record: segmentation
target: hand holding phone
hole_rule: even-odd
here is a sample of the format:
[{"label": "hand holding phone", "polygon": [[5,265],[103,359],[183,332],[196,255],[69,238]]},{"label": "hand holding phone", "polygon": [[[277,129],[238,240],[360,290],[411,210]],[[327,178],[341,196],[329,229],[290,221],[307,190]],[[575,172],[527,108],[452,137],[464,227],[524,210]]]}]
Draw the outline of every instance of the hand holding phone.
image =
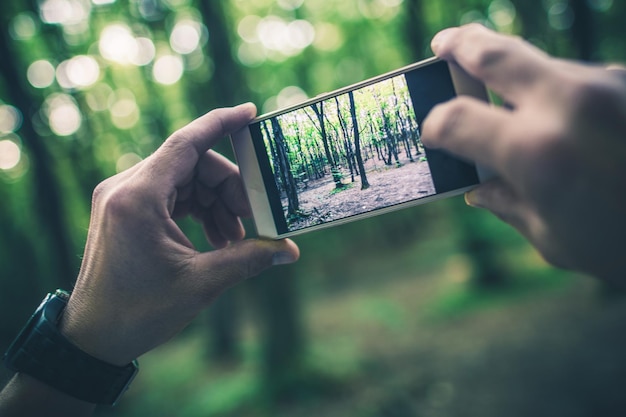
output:
[{"label": "hand holding phone", "polygon": [[346,222],[461,193],[479,184],[485,175],[481,170],[442,151],[425,148],[419,139],[422,121],[434,106],[460,95],[468,95],[484,101],[488,100],[485,87],[458,67],[433,58],[315,98],[295,106],[256,118],[248,126],[232,135],[233,146],[251,205],[254,219],[259,235],[271,238],[281,238]]}]

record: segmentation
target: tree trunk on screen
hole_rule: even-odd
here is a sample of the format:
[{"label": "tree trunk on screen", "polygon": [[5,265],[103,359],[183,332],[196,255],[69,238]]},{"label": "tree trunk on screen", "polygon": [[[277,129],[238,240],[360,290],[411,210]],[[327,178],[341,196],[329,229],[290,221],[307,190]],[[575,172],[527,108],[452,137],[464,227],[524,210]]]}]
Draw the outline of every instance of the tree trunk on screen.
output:
[{"label": "tree trunk on screen", "polygon": [[356,107],[354,99],[354,95],[352,91],[349,92],[350,110],[351,116],[354,133],[355,151],[359,173],[361,181],[361,188],[362,190],[366,189],[370,187],[366,174],[365,170],[361,151],[360,136],[358,124],[358,120],[356,114]]},{"label": "tree trunk on screen", "polygon": [[280,124],[276,118],[271,118],[272,132],[281,169],[281,177],[287,198],[288,202],[288,213],[291,215],[296,215],[300,209],[299,206],[297,187],[292,172],[286,143],[283,131]]},{"label": "tree trunk on screen", "polygon": [[324,102],[318,102],[320,103],[310,105],[317,117],[320,127],[320,133],[323,144],[327,162],[330,166],[331,174],[335,183],[335,187],[339,189],[343,187],[341,180],[341,176],[337,167],[336,158],[333,157],[331,149],[329,143],[329,138],[326,130],[326,126],[324,114]]},{"label": "tree trunk on screen", "polygon": [[355,179],[355,169],[353,157],[353,153],[350,141],[350,136],[345,122],[342,115],[340,103],[337,96],[333,99],[335,99],[338,120],[340,125],[341,132],[343,137],[343,146],[345,150],[345,157],[351,176],[351,182],[354,183]]}]

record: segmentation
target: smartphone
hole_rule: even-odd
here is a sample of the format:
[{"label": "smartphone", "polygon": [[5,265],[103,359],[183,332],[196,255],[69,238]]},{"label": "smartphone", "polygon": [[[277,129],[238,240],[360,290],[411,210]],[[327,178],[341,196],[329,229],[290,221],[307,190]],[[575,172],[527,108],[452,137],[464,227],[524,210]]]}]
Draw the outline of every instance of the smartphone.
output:
[{"label": "smartphone", "polygon": [[332,92],[323,94],[297,105],[257,117],[247,126],[231,135],[232,144],[252,209],[254,222],[259,236],[276,239],[291,236],[463,193],[483,181],[490,175],[483,169],[440,150],[428,149],[420,142],[420,131],[424,118],[434,106],[460,95],[468,95],[484,101],[489,101],[485,86],[457,66],[435,58],[431,58]]}]

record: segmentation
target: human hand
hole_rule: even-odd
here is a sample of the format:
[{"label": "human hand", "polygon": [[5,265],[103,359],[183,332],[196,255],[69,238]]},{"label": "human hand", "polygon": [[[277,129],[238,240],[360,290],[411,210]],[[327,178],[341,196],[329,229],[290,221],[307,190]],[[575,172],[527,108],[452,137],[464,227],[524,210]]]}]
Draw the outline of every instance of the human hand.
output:
[{"label": "human hand", "polygon": [[578,270],[609,280],[624,280],[626,276],[626,258],[623,254],[626,241],[626,71],[584,65],[552,58],[522,40],[494,33],[478,24],[441,31],[432,41],[432,50],[442,59],[456,63],[480,80],[512,106],[511,110],[489,105],[467,97],[460,97],[436,107],[425,120],[422,139],[426,146],[440,148],[493,169],[500,177],[480,186],[465,196],[469,205],[485,208],[520,231],[542,254],[549,262],[561,267]]},{"label": "human hand", "polygon": [[[242,127],[255,116],[254,105],[242,105],[234,108],[213,110],[172,135],[154,154],[132,168],[102,182],[94,191],[90,227],[80,274],[62,319],[61,331],[80,348],[101,360],[118,365],[124,365],[174,336],[220,293],[235,284],[273,265],[293,262],[300,256],[297,246],[290,240],[274,241],[244,240],[244,230],[238,218],[251,215],[237,167],[225,158],[209,149],[222,137]],[[175,222],[174,218],[190,215],[202,222],[207,238],[217,250],[203,253],[197,251]]]}]

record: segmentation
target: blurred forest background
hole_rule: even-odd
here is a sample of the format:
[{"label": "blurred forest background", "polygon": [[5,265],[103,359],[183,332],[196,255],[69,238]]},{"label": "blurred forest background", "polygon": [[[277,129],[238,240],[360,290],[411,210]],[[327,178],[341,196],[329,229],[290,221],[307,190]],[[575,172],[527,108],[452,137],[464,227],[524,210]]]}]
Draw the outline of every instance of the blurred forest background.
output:
[{"label": "blurred forest background", "polygon": [[[303,255],[298,264],[273,270],[230,291],[176,339],[142,358],[140,375],[117,407],[98,410],[101,416],[468,416],[626,416],[626,398],[623,394],[626,371],[626,301],[619,291],[584,277],[552,269],[512,230],[482,211],[467,208],[459,197],[299,237]],[[429,39],[441,28],[477,21],[503,32],[519,35],[557,56],[600,62],[625,62],[626,2],[610,0],[310,0],[2,0],[0,9],[0,347],[3,351],[46,292],[58,287],[70,288],[77,274],[87,230],[92,189],[99,181],[129,167],[146,157],[173,131],[211,108],[253,100],[263,113],[430,56]],[[190,223],[183,224],[200,248],[207,248],[197,227]],[[218,150],[231,154],[226,140]]]}]

